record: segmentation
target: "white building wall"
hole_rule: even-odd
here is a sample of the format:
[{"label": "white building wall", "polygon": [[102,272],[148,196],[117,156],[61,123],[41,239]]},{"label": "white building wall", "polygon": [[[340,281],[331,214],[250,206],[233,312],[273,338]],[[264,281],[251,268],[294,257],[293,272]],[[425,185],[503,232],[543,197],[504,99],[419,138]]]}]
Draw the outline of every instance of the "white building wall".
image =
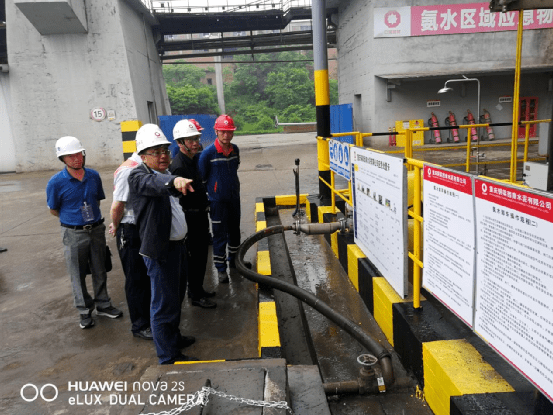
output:
[{"label": "white building wall", "polygon": [[[42,36],[15,4],[13,0],[6,0],[10,97],[11,103],[9,109],[13,141],[15,146],[15,171],[59,169],[61,164],[55,155],[54,144],[59,137],[67,135],[75,136],[80,139],[87,151],[87,165],[94,167],[115,165],[122,161],[122,150],[120,121],[136,119],[147,120],[146,100],[157,101],[158,114],[163,114],[167,110],[165,89],[160,88],[161,68],[157,55],[140,51],[145,49],[145,37],[149,37],[148,43],[155,49],[149,24],[144,25],[136,10],[128,6],[128,2],[140,0],[84,0],[87,22],[87,34],[59,34]],[[98,107],[115,111],[115,120],[93,121],[90,116],[91,110]],[[151,76],[136,76],[147,62],[131,58],[140,54],[152,56]],[[141,37],[136,36],[134,32],[139,30]],[[137,20],[139,28],[133,27]],[[151,85],[154,78],[157,86]]]},{"label": "white building wall", "polygon": [[0,73],[0,150],[0,172],[11,172],[15,171],[15,149],[10,119],[10,114],[9,110],[11,106],[10,90],[9,85],[9,77],[7,73]]},{"label": "white building wall", "polygon": [[[450,110],[455,113],[458,123],[462,123],[468,108],[476,115],[477,99],[477,82],[450,84],[456,91],[445,94],[436,94],[446,80],[460,78],[462,74],[480,79],[481,88],[481,109],[485,108],[491,113],[493,122],[512,122],[512,104],[499,104],[499,96],[514,94],[514,71],[516,52],[516,31],[412,37],[384,38],[374,38],[374,26],[373,11],[375,7],[392,7],[413,6],[409,1],[383,1],[353,0],[340,2],[338,17],[338,37],[339,95],[340,103],[353,103],[360,101],[354,97],[361,94],[363,120],[356,120],[356,128],[366,132],[385,132],[399,120],[423,119],[426,126],[432,111],[437,115],[441,126]],[[553,56],[550,52],[553,47],[553,29],[525,30],[523,34],[523,54],[520,96],[539,96],[538,119],[547,119],[551,117],[552,92],[548,89],[553,65]],[[391,102],[387,101],[387,78],[391,75],[405,75],[391,91]],[[496,127],[496,137],[501,138],[511,137],[511,127]],[[371,145],[387,145],[387,137],[374,138]],[[427,100],[441,100],[441,107],[427,108]],[[415,5],[434,4],[444,4],[443,1],[426,0]],[[448,4],[469,2],[450,0]]]}]

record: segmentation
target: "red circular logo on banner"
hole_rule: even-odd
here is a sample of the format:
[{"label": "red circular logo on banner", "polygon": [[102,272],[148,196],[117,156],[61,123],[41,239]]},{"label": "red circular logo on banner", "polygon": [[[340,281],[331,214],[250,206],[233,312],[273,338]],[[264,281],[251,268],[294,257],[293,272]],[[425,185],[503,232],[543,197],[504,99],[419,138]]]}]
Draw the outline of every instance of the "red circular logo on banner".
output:
[{"label": "red circular logo on banner", "polygon": [[401,17],[400,15],[397,11],[393,10],[387,12],[384,17],[384,22],[388,28],[394,28],[398,26],[401,22]]}]

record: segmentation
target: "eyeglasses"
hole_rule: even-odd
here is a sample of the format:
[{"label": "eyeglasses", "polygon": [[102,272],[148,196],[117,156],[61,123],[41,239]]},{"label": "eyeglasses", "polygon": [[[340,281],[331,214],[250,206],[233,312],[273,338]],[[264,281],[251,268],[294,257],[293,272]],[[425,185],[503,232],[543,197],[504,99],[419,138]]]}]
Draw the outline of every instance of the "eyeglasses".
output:
[{"label": "eyeglasses", "polygon": [[170,155],[171,153],[172,152],[168,149],[164,150],[158,150],[148,153],[144,153],[147,155],[153,156],[155,157],[159,157],[163,155]]}]

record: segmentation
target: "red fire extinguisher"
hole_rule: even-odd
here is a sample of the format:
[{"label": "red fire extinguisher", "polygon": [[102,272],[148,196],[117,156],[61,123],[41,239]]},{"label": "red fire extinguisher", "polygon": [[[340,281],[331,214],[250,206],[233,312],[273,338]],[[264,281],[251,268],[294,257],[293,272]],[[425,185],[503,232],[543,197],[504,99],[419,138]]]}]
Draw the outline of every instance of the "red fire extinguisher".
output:
[{"label": "red fire extinguisher", "polygon": [[[486,109],[483,109],[483,113],[484,121],[486,124],[490,124],[492,123],[491,117],[489,113]],[[495,139],[495,134],[494,136],[493,128],[489,125],[486,128],[487,135],[489,140],[491,141]]]},{"label": "red fire extinguisher", "polygon": [[[475,120],[473,115],[470,110],[467,110],[467,115],[465,118],[466,121],[471,125],[475,125]],[[470,133],[472,142],[473,141],[477,141],[478,139],[476,128],[470,128]]]},{"label": "red fire extinguisher", "polygon": [[396,135],[391,133],[395,130],[395,128],[389,128],[389,146],[396,146]]},{"label": "red fire extinguisher", "polygon": [[[450,110],[449,112],[449,116],[445,119],[445,124],[448,126],[457,126],[457,125],[454,113],[453,114]],[[453,141],[457,144],[460,140],[459,135],[459,130],[456,128],[451,130],[452,131]]]},{"label": "red fire extinguisher", "polygon": [[[428,121],[428,124],[432,127],[439,127],[439,125],[438,120],[436,116],[432,111],[431,113],[431,117]],[[440,144],[441,142],[441,131],[439,130],[433,130],[433,134],[435,143]]]}]

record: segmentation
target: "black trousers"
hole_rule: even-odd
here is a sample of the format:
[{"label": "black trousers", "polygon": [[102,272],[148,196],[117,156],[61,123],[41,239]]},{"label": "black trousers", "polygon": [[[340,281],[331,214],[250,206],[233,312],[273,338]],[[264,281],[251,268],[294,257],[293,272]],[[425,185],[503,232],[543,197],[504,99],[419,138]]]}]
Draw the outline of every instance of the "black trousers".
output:
[{"label": "black trousers", "polygon": [[[208,213],[204,211],[196,212],[186,211],[185,214],[188,230],[186,244],[188,255],[188,265],[187,267],[189,296],[194,300],[198,300],[204,296],[204,290],[203,285],[207,264],[209,244],[209,224]],[[184,293],[182,293],[182,299],[184,299]]]},{"label": "black trousers", "polygon": [[130,317],[132,325],[131,331],[136,332],[144,329],[150,327],[150,306],[151,294],[150,281],[144,261],[142,257],[139,253],[140,245],[140,239],[138,229],[135,225],[129,224],[120,224],[116,233],[116,241],[118,250],[126,280],[125,283],[125,290]]}]

